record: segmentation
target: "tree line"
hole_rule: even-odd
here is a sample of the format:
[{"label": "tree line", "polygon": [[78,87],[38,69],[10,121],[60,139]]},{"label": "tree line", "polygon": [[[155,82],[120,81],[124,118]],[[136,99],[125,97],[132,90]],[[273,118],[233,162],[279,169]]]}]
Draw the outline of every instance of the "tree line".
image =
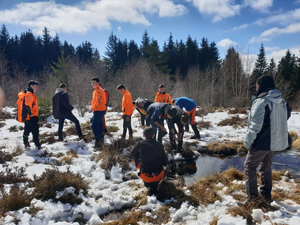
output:
[{"label": "tree line", "polygon": [[[274,59],[267,62],[263,44],[261,45],[259,53],[255,62],[251,61],[250,57],[244,56],[234,47],[229,47],[224,59],[220,59],[219,52],[215,42],[209,42],[207,38],[203,37],[200,42],[188,36],[186,40],[174,40],[172,33],[161,48],[156,40],[150,36],[146,30],[143,34],[140,45],[133,40],[128,41],[119,39],[115,34],[111,33],[106,44],[106,50],[101,57],[99,52],[90,42],[86,41],[76,47],[66,41],[61,42],[58,35],[51,37],[48,28],[44,28],[42,37],[34,36],[30,30],[18,36],[11,37],[4,24],[0,33],[0,85],[11,98],[11,103],[14,102],[15,93],[8,89],[6,84],[9,82],[19,90],[25,86],[24,81],[32,77],[41,81],[45,88],[44,99],[50,99],[58,83],[64,82],[68,84],[70,92],[71,101],[78,106],[84,114],[87,99],[90,95],[90,86],[89,79],[93,76],[99,77],[102,83],[110,92],[114,92],[117,84],[122,83],[133,93],[133,97],[145,97],[153,100],[158,84],[165,84],[172,97],[186,96],[192,98],[201,106],[232,107],[245,107],[250,105],[250,95],[255,93],[254,88],[257,77],[264,74],[272,75],[275,79],[278,88],[283,94],[285,98],[297,105],[300,87],[300,60],[288,50],[276,66]],[[112,95],[110,104],[118,104],[119,95]]]}]

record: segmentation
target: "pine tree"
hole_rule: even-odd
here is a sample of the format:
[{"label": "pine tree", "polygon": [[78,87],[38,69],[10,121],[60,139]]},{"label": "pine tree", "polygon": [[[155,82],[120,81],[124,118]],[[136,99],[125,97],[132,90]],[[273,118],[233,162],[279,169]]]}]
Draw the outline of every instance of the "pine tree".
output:
[{"label": "pine tree", "polygon": [[200,46],[202,47],[199,50],[198,61],[199,59],[199,67],[200,71],[204,71],[203,72],[207,69],[210,64],[211,59],[210,58],[210,50],[208,40],[207,38],[202,38]]},{"label": "pine tree", "polygon": [[182,40],[181,39],[179,43],[176,43],[176,46],[178,54],[178,65],[180,72],[181,75],[184,76],[187,74],[188,67],[187,60],[187,52],[186,47]]},{"label": "pine tree", "polygon": [[117,41],[117,37],[112,32],[108,39],[108,40],[105,53],[104,52],[105,56],[104,59],[107,66],[111,71],[116,72],[117,68],[116,68],[117,50],[118,45]]},{"label": "pine tree", "polygon": [[274,58],[271,58],[269,66],[267,68],[266,73],[271,76],[275,77],[276,75],[277,70],[276,65]]},{"label": "pine tree", "polygon": [[140,55],[140,51],[137,44],[136,44],[134,40],[130,40],[128,48],[128,61],[129,63],[134,62],[139,59]]},{"label": "pine tree", "polygon": [[150,47],[150,38],[146,29],[143,35],[140,48],[141,54],[144,58],[149,58],[149,55],[147,53],[147,48]]},{"label": "pine tree", "polygon": [[10,37],[7,29],[5,25],[3,25],[0,33],[0,51],[5,51],[3,52],[7,53],[8,42],[9,42]]},{"label": "pine tree", "polygon": [[66,83],[68,86],[69,79],[68,74],[70,73],[70,69],[69,58],[71,56],[64,57],[64,51],[61,51],[61,57],[58,58],[57,62],[53,62],[53,65],[51,65],[51,69],[52,69],[54,74],[57,76],[59,83]]},{"label": "pine tree", "polygon": [[189,36],[188,36],[186,44],[187,58],[187,63],[188,67],[192,67],[198,65],[198,45],[196,40],[193,41],[191,37]]},{"label": "pine tree", "polygon": [[171,75],[175,75],[178,61],[178,55],[177,50],[174,43],[172,33],[171,33],[168,40],[168,44],[165,44],[163,49],[164,49],[163,53],[164,52],[167,58],[167,63],[169,72]]},{"label": "pine tree", "polygon": [[278,73],[282,75],[282,76],[286,81],[290,81],[291,80],[291,76],[294,74],[295,70],[295,64],[296,58],[295,60],[295,55],[292,55],[289,49],[288,49],[284,57],[279,61],[278,66]]},{"label": "pine tree", "polygon": [[261,44],[260,51],[256,60],[255,66],[251,76],[250,87],[250,89],[255,89],[255,85],[257,78],[265,74],[267,69],[267,65],[265,52],[263,44]]},{"label": "pine tree", "polygon": [[151,63],[157,66],[159,70],[160,70],[165,73],[168,73],[167,57],[165,53],[164,52],[160,52],[158,43],[156,40],[152,40],[149,47],[147,48],[145,53],[150,57],[147,60]]}]

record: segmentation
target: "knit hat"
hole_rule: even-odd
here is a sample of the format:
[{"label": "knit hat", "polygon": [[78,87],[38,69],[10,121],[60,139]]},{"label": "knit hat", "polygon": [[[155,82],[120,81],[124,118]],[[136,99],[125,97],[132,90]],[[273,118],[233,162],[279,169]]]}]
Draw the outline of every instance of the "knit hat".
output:
[{"label": "knit hat", "polygon": [[262,93],[276,88],[275,86],[273,77],[268,75],[263,75],[259,77],[256,82],[259,86],[259,91],[258,89],[257,96],[258,96]]},{"label": "knit hat", "polygon": [[152,139],[152,138],[155,133],[155,130],[151,127],[149,126],[145,128],[143,133],[146,139]]},{"label": "knit hat", "polygon": [[30,80],[28,83],[28,87],[30,87],[30,85],[38,85],[38,82],[34,81],[35,80]]}]

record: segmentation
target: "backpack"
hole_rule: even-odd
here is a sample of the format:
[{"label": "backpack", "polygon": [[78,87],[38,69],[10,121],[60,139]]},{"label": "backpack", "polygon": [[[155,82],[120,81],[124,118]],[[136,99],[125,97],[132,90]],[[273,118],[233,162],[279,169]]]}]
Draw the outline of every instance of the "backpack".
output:
[{"label": "backpack", "polygon": [[25,122],[28,115],[28,114],[25,108],[25,97],[26,93],[24,90],[18,94],[18,98],[19,97],[16,103],[17,105],[17,115],[16,120],[21,123],[24,123]]},{"label": "backpack", "polygon": [[135,101],[138,107],[138,108],[143,109],[145,109],[145,104],[149,101],[147,99],[143,99],[139,97],[139,98],[135,100],[137,101]]}]

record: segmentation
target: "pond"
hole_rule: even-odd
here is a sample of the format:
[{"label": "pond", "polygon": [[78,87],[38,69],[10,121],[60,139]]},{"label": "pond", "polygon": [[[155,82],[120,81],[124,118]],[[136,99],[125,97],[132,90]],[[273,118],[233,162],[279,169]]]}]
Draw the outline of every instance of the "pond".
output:
[{"label": "pond", "polygon": [[[205,155],[200,156],[195,160],[180,162],[176,162],[176,166],[178,170],[178,175],[184,175],[186,186],[191,184],[200,178],[213,173],[217,172],[221,172],[231,167],[238,169],[243,171],[243,165],[245,160],[245,156],[243,157],[228,157],[224,158],[216,157]],[[288,150],[290,151],[279,152],[275,153],[273,163],[273,170],[281,170],[283,169],[291,171],[294,177],[300,178],[300,154],[295,150]]]}]

